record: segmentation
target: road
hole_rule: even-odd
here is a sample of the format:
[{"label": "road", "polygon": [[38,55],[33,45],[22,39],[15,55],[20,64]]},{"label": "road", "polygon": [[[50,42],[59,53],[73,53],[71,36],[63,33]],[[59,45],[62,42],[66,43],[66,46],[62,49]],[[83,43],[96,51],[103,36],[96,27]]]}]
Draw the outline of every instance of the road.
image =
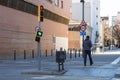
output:
[{"label": "road", "polygon": [[[64,65],[65,65],[65,69],[67,72],[65,74],[61,75],[54,75],[38,74],[21,74],[28,71],[38,71],[38,63],[36,59],[18,60],[15,61],[11,60],[1,60],[0,63],[0,80],[114,80],[114,77],[115,73],[119,71],[120,73],[120,64],[118,64],[120,60],[119,56],[120,56],[119,52],[113,51],[113,53],[117,53],[115,54],[108,54],[112,52],[112,51],[111,51],[104,54],[95,54],[92,56],[93,58],[94,63],[93,66],[89,66],[89,61],[87,61],[87,65],[85,68],[83,65],[83,59],[80,55],[80,57],[75,57],[71,59],[68,57]],[[57,73],[58,67],[58,66],[56,62],[55,61],[55,57],[47,57],[49,58],[44,57],[41,62],[41,71],[56,71]]]}]

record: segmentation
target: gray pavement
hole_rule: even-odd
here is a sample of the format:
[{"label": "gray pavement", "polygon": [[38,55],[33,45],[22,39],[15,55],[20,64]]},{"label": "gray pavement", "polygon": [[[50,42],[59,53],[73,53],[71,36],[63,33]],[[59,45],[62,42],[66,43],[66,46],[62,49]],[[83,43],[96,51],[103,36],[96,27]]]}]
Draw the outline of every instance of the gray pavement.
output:
[{"label": "gray pavement", "polygon": [[[112,61],[117,62],[113,60],[116,59],[117,59],[118,62],[113,64],[112,62],[108,60],[107,62],[100,61],[96,62],[95,62],[93,66],[89,66],[89,62],[85,68],[83,65],[83,59],[84,58],[80,57],[70,59],[68,56],[67,59],[64,65],[65,65],[65,71],[59,72],[58,71],[58,65],[55,61],[55,56],[51,56],[47,58],[44,57],[41,62],[41,69],[39,72],[38,67],[38,63],[37,59],[30,59],[24,60],[20,59],[15,61],[11,60],[0,60],[0,80],[120,80],[120,75],[119,77],[120,71],[120,65],[119,63],[120,61],[118,57],[119,57],[119,50],[116,50],[112,51],[104,52],[104,54],[110,54],[110,53],[115,55],[116,53],[116,57],[110,57],[113,58]],[[102,57],[104,61],[104,59],[106,59],[101,56]],[[94,57],[97,58],[97,56]]]}]

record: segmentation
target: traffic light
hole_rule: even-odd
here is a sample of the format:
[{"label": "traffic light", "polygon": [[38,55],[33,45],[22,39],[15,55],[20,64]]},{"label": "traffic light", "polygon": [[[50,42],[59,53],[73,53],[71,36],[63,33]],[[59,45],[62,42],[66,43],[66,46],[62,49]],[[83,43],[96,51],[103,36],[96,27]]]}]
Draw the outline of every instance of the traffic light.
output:
[{"label": "traffic light", "polygon": [[37,37],[42,37],[43,32],[41,31],[37,31]]},{"label": "traffic light", "polygon": [[40,5],[40,21],[43,22],[44,16],[44,9],[43,5]]},{"label": "traffic light", "polygon": [[37,37],[36,35],[35,41],[40,42],[40,37]]},{"label": "traffic light", "polygon": [[37,32],[36,36],[35,41],[40,42],[40,37],[42,37],[43,32],[41,31],[37,31]]}]

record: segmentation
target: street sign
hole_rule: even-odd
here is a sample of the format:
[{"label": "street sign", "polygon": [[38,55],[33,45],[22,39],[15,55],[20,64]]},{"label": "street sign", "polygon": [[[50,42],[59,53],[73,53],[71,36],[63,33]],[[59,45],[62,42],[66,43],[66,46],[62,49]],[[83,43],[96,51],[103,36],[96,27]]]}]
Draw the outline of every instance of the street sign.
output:
[{"label": "street sign", "polygon": [[35,27],[35,31],[40,30],[40,28],[41,27],[37,26]]},{"label": "street sign", "polygon": [[82,21],[80,25],[80,31],[85,31],[86,29],[87,24],[86,23],[85,21]]},{"label": "street sign", "polygon": [[83,36],[87,34],[86,33],[85,31],[81,31],[83,32],[79,32],[81,33],[79,34]]},{"label": "street sign", "polygon": [[86,26],[83,25],[79,28],[81,28],[81,31],[85,31],[86,30]]}]

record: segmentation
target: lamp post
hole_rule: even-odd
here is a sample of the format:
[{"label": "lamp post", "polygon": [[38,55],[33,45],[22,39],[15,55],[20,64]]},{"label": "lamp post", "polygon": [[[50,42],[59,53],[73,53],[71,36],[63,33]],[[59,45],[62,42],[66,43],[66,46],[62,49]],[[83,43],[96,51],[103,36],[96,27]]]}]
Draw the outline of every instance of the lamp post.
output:
[{"label": "lamp post", "polygon": [[82,21],[84,21],[84,2],[86,1],[82,0],[80,1],[82,4]]},{"label": "lamp post", "polygon": [[[82,3],[82,21],[84,21],[84,0],[79,1]],[[82,39],[83,45],[84,43],[84,34]],[[82,44],[83,49],[82,47],[82,53],[83,55],[84,48]]]}]

